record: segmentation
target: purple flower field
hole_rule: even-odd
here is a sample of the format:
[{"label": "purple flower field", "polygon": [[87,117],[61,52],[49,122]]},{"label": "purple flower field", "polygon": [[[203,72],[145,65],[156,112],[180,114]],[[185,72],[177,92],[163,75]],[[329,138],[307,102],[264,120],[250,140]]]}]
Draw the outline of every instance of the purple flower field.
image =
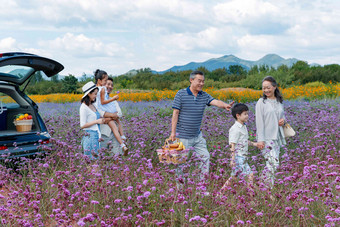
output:
[{"label": "purple flower field", "polygon": [[[296,136],[287,140],[287,145],[281,149],[280,167],[277,172],[275,184],[272,190],[267,189],[260,176],[265,166],[265,162],[258,149],[251,147],[250,163],[255,173],[255,185],[250,190],[244,180],[235,183],[221,196],[216,195],[230,175],[230,153],[227,147],[228,130],[234,122],[231,114],[220,109],[208,108],[203,119],[202,128],[211,156],[211,165],[210,174],[204,183],[197,181],[197,159],[194,154],[187,162],[185,172],[189,183],[181,190],[176,189],[175,166],[159,163],[156,151],[170,135],[171,115],[171,101],[130,103],[122,101],[121,106],[125,116],[122,120],[130,149],[128,157],[111,157],[103,148],[101,161],[91,162],[82,155],[80,142],[82,135],[79,124],[79,103],[54,104],[50,103],[39,104],[41,114],[53,138],[53,146],[48,156],[31,159],[17,160],[0,165],[0,222],[5,226],[170,226],[212,225],[217,226],[340,226],[340,104],[339,99],[318,101],[285,101],[286,118],[297,132]],[[248,103],[250,109],[248,127],[251,140],[255,140],[254,103]],[[9,168],[16,165],[16,172]]]}]

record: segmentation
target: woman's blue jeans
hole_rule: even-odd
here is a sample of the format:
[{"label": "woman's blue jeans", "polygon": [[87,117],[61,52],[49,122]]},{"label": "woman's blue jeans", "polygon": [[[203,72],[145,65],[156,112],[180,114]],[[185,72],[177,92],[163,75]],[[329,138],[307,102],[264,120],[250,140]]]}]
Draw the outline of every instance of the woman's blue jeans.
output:
[{"label": "woman's blue jeans", "polygon": [[99,140],[99,136],[98,131],[92,130],[85,130],[85,134],[82,139],[81,143],[83,148],[84,154],[84,155],[88,156],[91,160],[95,160],[99,156],[99,152],[98,152],[100,148]]}]

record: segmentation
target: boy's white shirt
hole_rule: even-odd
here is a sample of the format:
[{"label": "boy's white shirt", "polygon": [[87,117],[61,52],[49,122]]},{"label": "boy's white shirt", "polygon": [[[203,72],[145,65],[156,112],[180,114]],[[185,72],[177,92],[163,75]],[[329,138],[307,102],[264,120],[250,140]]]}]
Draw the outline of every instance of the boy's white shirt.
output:
[{"label": "boy's white shirt", "polygon": [[[110,127],[106,124],[102,124],[100,127],[101,134],[106,136],[109,137],[111,133],[112,132]],[[113,102],[116,106],[117,111],[119,112],[117,114],[121,119],[122,115],[123,117],[121,109],[117,101],[113,101]]]},{"label": "boy's white shirt", "polygon": [[229,130],[229,144],[234,143],[235,143],[235,151],[237,156],[244,156],[248,155],[248,141],[249,137],[247,128],[245,124],[242,124],[237,121],[236,120],[234,124]]}]

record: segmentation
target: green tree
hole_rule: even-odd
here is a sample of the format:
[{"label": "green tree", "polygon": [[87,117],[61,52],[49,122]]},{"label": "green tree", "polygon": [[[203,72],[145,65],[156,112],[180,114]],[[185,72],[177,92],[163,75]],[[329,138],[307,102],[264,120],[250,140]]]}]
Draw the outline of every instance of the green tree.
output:
[{"label": "green tree", "polygon": [[208,75],[210,72],[206,67],[202,66],[200,68],[199,66],[196,70],[200,71],[204,73],[204,75]]},{"label": "green tree", "polygon": [[41,72],[40,71],[36,71],[32,77],[32,79],[30,81],[31,84],[35,84],[40,82],[44,80]]},{"label": "green tree", "polygon": [[238,65],[230,65],[228,68],[228,74],[239,75],[245,75],[246,73],[246,71],[242,66]]},{"label": "green tree", "polygon": [[59,77],[59,75],[57,74],[51,77],[51,81],[56,83],[60,82]]},{"label": "green tree", "polygon": [[65,78],[61,80],[62,84],[63,92],[68,93],[77,93],[78,83],[78,81],[76,77],[70,74],[69,75],[64,77]]},{"label": "green tree", "polygon": [[289,67],[288,66],[283,64],[284,65],[280,65],[277,69],[277,71],[288,73],[289,71]]},{"label": "green tree", "polygon": [[267,65],[260,65],[259,68],[259,72],[262,73],[268,73],[270,71],[270,67]]},{"label": "green tree", "polygon": [[85,82],[85,83],[93,80],[92,76],[89,76],[84,73],[83,73],[80,79],[80,82]]},{"label": "green tree", "polygon": [[120,86],[123,88],[127,88],[128,86],[128,85],[132,84],[132,81],[128,79],[124,79],[120,81]]},{"label": "green tree", "polygon": [[258,65],[253,65],[255,66],[252,66],[248,73],[248,75],[258,74],[259,73],[259,69]]},{"label": "green tree", "polygon": [[219,68],[214,70],[209,74],[208,79],[211,79],[215,81],[218,81],[226,75],[227,75],[227,70],[224,68]]},{"label": "green tree", "polygon": [[292,71],[294,75],[294,81],[300,82],[301,83],[310,82],[308,78],[308,77],[312,76],[310,74],[309,66],[307,62],[303,61],[297,61],[291,68]]}]

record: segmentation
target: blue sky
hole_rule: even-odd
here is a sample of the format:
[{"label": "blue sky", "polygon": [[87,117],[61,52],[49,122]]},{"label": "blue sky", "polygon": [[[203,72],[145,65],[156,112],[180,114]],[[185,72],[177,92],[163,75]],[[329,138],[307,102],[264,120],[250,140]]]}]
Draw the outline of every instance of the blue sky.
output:
[{"label": "blue sky", "polygon": [[120,75],[132,69],[149,68],[159,71],[165,70],[175,65],[183,65],[193,61],[199,62],[229,54],[248,60],[257,60],[267,54],[274,53],[286,58],[297,58],[312,63],[327,64],[340,63],[340,5],[338,0],[235,0],[229,1],[187,0],[31,0],[0,0],[1,9],[0,32],[0,52],[23,51],[49,57],[62,63],[65,67],[62,75],[72,74],[80,77],[83,73],[92,74],[95,69],[100,68],[113,75]]}]

